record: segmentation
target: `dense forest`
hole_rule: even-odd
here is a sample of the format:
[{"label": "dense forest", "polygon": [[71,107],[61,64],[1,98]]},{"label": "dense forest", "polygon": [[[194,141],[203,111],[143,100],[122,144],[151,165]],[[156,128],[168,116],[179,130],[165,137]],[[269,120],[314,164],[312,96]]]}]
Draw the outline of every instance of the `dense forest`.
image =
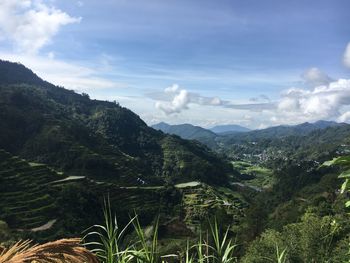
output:
[{"label": "dense forest", "polygon": [[[93,100],[86,94],[80,94],[46,82],[22,65],[0,60],[0,245],[8,248],[19,240],[29,239],[42,243],[64,238],[83,238],[91,225],[103,225],[117,235],[103,240],[102,233],[85,237],[87,243],[102,240],[111,242],[116,249],[109,260],[105,259],[108,245],[102,242],[102,250],[93,250],[93,246],[86,245],[103,262],[159,262],[163,261],[204,262],[349,262],[350,225],[348,184],[350,164],[350,124],[328,122],[306,123],[294,126],[283,126],[251,131],[247,130],[221,134],[198,127],[180,126],[168,133],[151,128],[136,114],[115,102]],[[118,229],[113,219],[115,214],[118,220]],[[119,232],[127,226],[119,240]],[[173,254],[172,258],[160,257]]]}]

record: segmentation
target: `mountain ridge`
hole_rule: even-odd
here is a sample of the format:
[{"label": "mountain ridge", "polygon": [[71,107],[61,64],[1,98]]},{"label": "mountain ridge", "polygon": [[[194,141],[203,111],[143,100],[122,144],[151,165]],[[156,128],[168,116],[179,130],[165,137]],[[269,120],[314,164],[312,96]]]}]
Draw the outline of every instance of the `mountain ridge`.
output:
[{"label": "mountain ridge", "polygon": [[[120,183],[133,184],[137,183],[139,178],[149,183],[155,183],[167,181],[184,182],[188,180],[200,180],[217,182],[224,181],[229,167],[211,151],[205,147],[195,142],[185,141],[179,138],[164,134],[149,127],[138,115],[116,103],[104,101],[92,100],[88,97],[49,83],[42,80],[30,70],[19,64],[4,61],[0,61],[0,67],[2,74],[0,78],[0,117],[2,121],[0,125],[0,147],[12,153],[34,161],[46,163],[57,168],[76,175],[86,174],[90,176],[112,180]],[[201,162],[204,169],[199,172],[194,168]],[[171,166],[168,158],[175,158],[179,161]],[[16,79],[5,74],[12,74],[17,68]],[[175,150],[170,154],[168,149],[170,144]]]},{"label": "mountain ridge", "polygon": [[235,133],[236,132],[247,132],[251,131],[251,129],[244,127],[240,125],[234,124],[228,124],[226,125],[217,125],[209,129],[210,130],[217,134]]}]

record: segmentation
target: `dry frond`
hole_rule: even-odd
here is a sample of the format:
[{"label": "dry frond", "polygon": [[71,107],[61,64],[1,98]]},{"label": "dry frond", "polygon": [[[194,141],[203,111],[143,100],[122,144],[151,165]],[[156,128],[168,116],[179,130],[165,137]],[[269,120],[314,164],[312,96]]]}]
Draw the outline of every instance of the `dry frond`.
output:
[{"label": "dry frond", "polygon": [[76,238],[77,239],[63,239],[52,242],[50,242],[40,245],[31,245],[31,241],[21,241],[17,243],[10,248],[3,251],[0,255],[0,263],[27,263],[31,262],[44,263],[59,263],[63,262],[68,263],[98,263],[97,258],[89,251],[85,248],[80,245],[80,239]]}]

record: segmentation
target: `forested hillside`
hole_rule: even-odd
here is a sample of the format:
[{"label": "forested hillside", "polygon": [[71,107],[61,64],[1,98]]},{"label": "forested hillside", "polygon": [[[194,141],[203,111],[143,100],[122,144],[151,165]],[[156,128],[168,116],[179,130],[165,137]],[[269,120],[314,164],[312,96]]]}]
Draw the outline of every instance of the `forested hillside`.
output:
[{"label": "forested hillside", "polygon": [[[55,86],[43,81],[22,65],[1,61],[0,90],[0,147],[12,153],[34,161],[45,163],[63,171],[73,174],[102,178],[122,184],[136,184],[141,180],[148,184],[167,181],[182,182],[189,179],[220,183],[225,182],[230,167],[212,152],[198,143],[185,141],[177,137],[165,135],[148,127],[136,114],[114,102],[92,100],[86,95],[81,95],[63,88]],[[203,167],[200,173],[197,166]],[[172,165],[168,164],[171,157]],[[167,148],[171,143],[172,149]]]},{"label": "forested hillside", "polygon": [[[107,195],[111,199],[113,209],[122,215],[119,221],[126,222],[131,211],[136,211],[146,224],[152,221],[159,213],[164,215],[161,222],[175,218],[186,225],[197,225],[207,214],[209,210],[203,209],[199,217],[188,207],[198,207],[190,201],[193,193],[204,194],[202,202],[209,200],[213,201],[212,209],[225,209],[232,214],[241,214],[240,209],[220,206],[223,196],[217,193],[214,186],[225,186],[233,169],[227,160],[219,158],[216,153],[197,142],[184,140],[176,136],[166,135],[147,126],[136,114],[114,102],[91,100],[87,94],[81,95],[43,81],[23,65],[0,61],[0,148],[1,154],[0,176],[2,190],[1,197],[0,220],[5,221],[9,227],[13,236],[28,236],[37,240],[44,240],[81,234],[82,230],[102,219],[101,206]],[[244,202],[237,198],[237,204]],[[194,222],[191,218],[197,218]]]}]

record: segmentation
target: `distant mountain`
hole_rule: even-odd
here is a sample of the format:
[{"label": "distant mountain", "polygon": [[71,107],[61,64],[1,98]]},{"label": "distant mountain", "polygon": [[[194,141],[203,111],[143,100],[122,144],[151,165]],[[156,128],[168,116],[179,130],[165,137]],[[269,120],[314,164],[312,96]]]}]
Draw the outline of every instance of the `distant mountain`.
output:
[{"label": "distant mountain", "polygon": [[271,127],[264,129],[258,130],[254,130],[246,133],[235,135],[228,136],[234,138],[234,137],[246,140],[251,140],[263,138],[265,139],[278,138],[290,136],[305,136],[312,132],[316,130],[323,129],[330,127],[343,126],[348,124],[343,123],[339,123],[331,121],[325,121],[321,120],[313,123],[306,122],[301,124],[295,125],[283,125]]},{"label": "distant mountain", "polygon": [[322,129],[330,127],[342,126],[346,126],[348,124],[344,123],[340,123],[332,121],[328,121],[320,120],[318,121],[310,124],[317,128]]},{"label": "distant mountain", "polygon": [[251,131],[251,130],[245,127],[238,125],[233,124],[231,125],[221,125],[215,126],[209,129],[213,132],[217,134],[223,134],[239,132],[246,132]]},{"label": "distant mountain", "polygon": [[170,125],[166,123],[162,122],[152,126],[154,129],[163,131],[165,133],[170,134],[177,135],[184,139],[197,140],[201,142],[205,143],[211,140],[213,140],[218,136],[213,132],[211,131],[198,126],[195,126],[190,124]]},{"label": "distant mountain", "polygon": [[271,166],[272,160],[280,158],[297,158],[303,160],[309,160],[326,159],[331,158],[338,153],[348,153],[350,142],[350,125],[345,123],[339,123],[328,121],[318,121],[314,123],[304,123],[292,126],[278,126],[260,130],[255,130],[250,132],[221,136],[216,139],[216,145],[215,150],[225,153],[229,156],[240,159],[248,159],[251,161],[262,161],[267,162]]},{"label": "distant mountain", "polygon": [[313,123],[306,122],[298,125],[281,125],[259,130],[250,130],[244,127],[237,125],[225,125],[213,127],[211,130],[189,124],[172,125],[162,122],[152,126],[154,129],[163,131],[165,133],[181,136],[179,137],[186,139],[196,140],[215,150],[229,148],[231,148],[231,145],[243,142],[252,142],[260,140],[273,140],[293,136],[305,136],[317,130],[323,130],[330,127],[340,127],[345,126],[348,124],[321,120]]}]

